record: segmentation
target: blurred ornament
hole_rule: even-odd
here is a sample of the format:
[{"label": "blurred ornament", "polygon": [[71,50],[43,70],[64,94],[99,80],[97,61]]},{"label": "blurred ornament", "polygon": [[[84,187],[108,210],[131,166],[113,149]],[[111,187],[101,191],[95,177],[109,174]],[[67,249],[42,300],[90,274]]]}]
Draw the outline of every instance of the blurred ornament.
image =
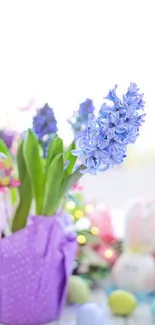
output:
[{"label": "blurred ornament", "polygon": [[95,235],[98,235],[100,231],[99,228],[94,226],[94,227],[91,228],[91,233]]},{"label": "blurred ornament", "polygon": [[77,222],[76,220],[75,227],[75,228],[77,232],[85,230],[89,231],[90,227],[90,221],[87,217],[83,217],[83,218],[78,220]]},{"label": "blurred ornament", "polygon": [[109,274],[110,270],[108,263],[100,257],[98,253],[87,243],[88,244],[79,246],[79,249],[77,257],[77,264],[75,269],[74,270],[74,274],[81,276],[84,279],[92,285],[95,285],[99,280],[104,278]]},{"label": "blurred ornament", "polygon": [[95,208],[92,204],[87,204],[85,207],[86,214],[87,212],[89,214],[94,212]]},{"label": "blurred ornament", "polygon": [[114,239],[114,232],[112,224],[112,219],[111,212],[110,210],[106,208],[106,209],[102,211],[98,211],[97,209],[91,213],[89,215],[92,226],[93,227],[97,227],[99,230],[98,236],[104,240],[104,239],[107,235],[110,239],[110,235],[112,239],[113,237]]},{"label": "blurred ornament", "polygon": [[20,182],[17,180],[13,178],[13,165],[10,158],[3,153],[0,153],[0,191],[4,191],[6,187],[15,187],[19,186]]},{"label": "blurred ornament", "polygon": [[98,305],[94,303],[88,303],[84,305],[78,310],[78,312],[76,318],[76,325],[104,325],[104,314],[102,309],[98,307]]},{"label": "blurred ornament", "polygon": [[106,260],[109,265],[112,266],[116,261],[118,257],[118,254],[117,253],[113,248],[109,247],[108,246],[103,244],[104,245],[99,245],[97,250],[100,257],[101,257],[105,260]]},{"label": "blurred ornament", "polygon": [[12,176],[13,166],[11,161],[5,154],[1,153],[0,154],[0,187],[6,187],[10,185],[11,184]]},{"label": "blurred ornament", "polygon": [[108,303],[112,311],[115,315],[122,316],[127,316],[131,314],[135,309],[137,305],[137,302],[135,296],[128,292],[123,290],[116,290],[110,294],[108,301]]},{"label": "blurred ornament", "polygon": [[68,210],[74,210],[76,206],[74,202],[72,201],[70,201],[66,203],[66,206]]},{"label": "blurred ornament", "polygon": [[13,187],[17,187],[20,184],[18,180],[14,179],[13,174],[13,165],[10,158],[3,153],[0,153],[0,217],[1,215],[0,222],[0,234],[6,235],[10,235],[11,231],[10,230],[10,219],[12,215],[12,208],[10,213],[11,200],[8,189]]},{"label": "blurred ornament", "polygon": [[154,261],[152,256],[148,254],[144,254],[128,252],[123,252],[117,260],[112,269],[112,277],[114,281],[114,284],[119,288],[123,289],[128,290],[134,293],[150,293],[155,290],[155,266]]},{"label": "blurred ornament", "polygon": [[86,237],[83,235],[78,235],[77,240],[80,245],[81,243],[81,245],[86,243]]},{"label": "blurred ornament", "polygon": [[110,259],[114,254],[114,253],[112,249],[108,249],[104,251],[106,252],[104,254],[105,258]]},{"label": "blurred ornament", "polygon": [[68,293],[68,302],[71,304],[83,304],[87,302],[89,300],[90,296],[90,290],[88,285],[85,280],[78,276],[73,276],[75,275],[71,276],[69,280]]},{"label": "blurred ornament", "polygon": [[84,212],[82,210],[78,209],[76,210],[74,216],[75,214],[75,218],[79,219],[83,217],[84,216]]}]

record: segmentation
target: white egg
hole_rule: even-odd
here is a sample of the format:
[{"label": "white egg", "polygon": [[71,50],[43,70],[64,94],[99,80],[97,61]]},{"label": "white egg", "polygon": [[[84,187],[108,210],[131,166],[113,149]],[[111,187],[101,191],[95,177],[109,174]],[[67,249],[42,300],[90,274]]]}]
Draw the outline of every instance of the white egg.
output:
[{"label": "white egg", "polygon": [[76,325],[104,325],[104,314],[102,309],[98,307],[99,306],[94,303],[87,303],[81,307],[78,311],[76,319]]}]

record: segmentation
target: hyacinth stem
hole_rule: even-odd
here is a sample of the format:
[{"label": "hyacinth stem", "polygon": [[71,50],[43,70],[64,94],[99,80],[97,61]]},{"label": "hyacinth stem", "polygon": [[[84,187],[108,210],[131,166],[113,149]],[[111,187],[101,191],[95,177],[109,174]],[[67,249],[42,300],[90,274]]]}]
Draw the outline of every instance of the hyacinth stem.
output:
[{"label": "hyacinth stem", "polygon": [[76,184],[83,175],[84,174],[80,172],[84,170],[87,168],[83,165],[80,165],[76,170],[69,178],[67,186],[67,191],[71,188],[72,188],[73,185]]}]

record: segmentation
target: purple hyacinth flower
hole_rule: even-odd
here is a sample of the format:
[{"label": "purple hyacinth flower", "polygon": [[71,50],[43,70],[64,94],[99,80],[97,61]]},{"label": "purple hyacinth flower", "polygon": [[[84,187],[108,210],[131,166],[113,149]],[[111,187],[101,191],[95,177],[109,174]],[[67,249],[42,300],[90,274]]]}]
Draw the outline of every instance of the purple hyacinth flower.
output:
[{"label": "purple hyacinth flower", "polygon": [[0,137],[4,142],[9,149],[12,147],[12,144],[16,133],[15,132],[11,132],[6,130],[2,130],[1,132],[0,130]]},{"label": "purple hyacinth flower", "polygon": [[127,145],[135,142],[139,134],[139,128],[144,122],[145,115],[144,108],[143,94],[140,94],[136,84],[131,83],[126,93],[121,99],[117,96],[116,91],[117,86],[110,90],[106,98],[111,101],[112,106],[105,103],[102,105],[98,116],[96,118],[94,114],[90,115],[85,135],[78,140],[79,149],[73,151],[73,154],[79,157],[83,165],[87,168],[80,172],[88,172],[95,175],[99,171],[103,171],[122,163],[126,157],[127,149]]},{"label": "purple hyacinth flower", "polygon": [[88,115],[93,113],[95,109],[94,105],[93,107],[93,101],[91,99],[87,99],[82,103],[80,104],[79,111],[79,115],[82,119],[86,119],[84,118],[88,119]]},{"label": "purple hyacinth flower", "polygon": [[54,113],[52,108],[50,108],[48,104],[45,104],[42,108],[38,109],[37,112],[36,116],[34,116],[33,121],[33,129],[39,140],[42,143],[44,152],[44,157],[46,157],[47,156],[49,144],[54,136],[57,132],[58,128],[57,127],[57,122],[55,118]]},{"label": "purple hyacinth flower", "polygon": [[94,104],[93,106],[93,102],[91,99],[87,99],[79,105],[79,110],[74,112],[72,119],[68,121],[71,125],[74,135],[76,141],[80,136],[81,136],[85,135],[87,123],[88,123],[89,115],[93,113],[95,109]]},{"label": "purple hyacinth flower", "polygon": [[38,109],[36,116],[34,116],[33,121],[33,129],[40,141],[43,141],[44,136],[48,136],[54,134],[56,134],[58,129],[57,128],[57,122],[55,118],[54,113],[52,108],[50,108],[48,104],[45,104],[42,108]]}]

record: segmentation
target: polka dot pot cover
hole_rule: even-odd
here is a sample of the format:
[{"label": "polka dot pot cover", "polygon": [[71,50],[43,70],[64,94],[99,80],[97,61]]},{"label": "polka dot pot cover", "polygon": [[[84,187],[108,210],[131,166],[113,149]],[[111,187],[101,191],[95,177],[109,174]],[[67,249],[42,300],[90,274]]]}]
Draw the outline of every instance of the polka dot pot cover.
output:
[{"label": "polka dot pot cover", "polygon": [[64,228],[58,217],[40,217],[36,216],[31,218],[32,222],[31,225],[9,237],[5,238],[0,241],[0,323],[8,325],[41,325],[58,319],[65,299],[67,279],[71,271],[73,263],[76,247],[76,241],[75,236],[65,234]]}]

